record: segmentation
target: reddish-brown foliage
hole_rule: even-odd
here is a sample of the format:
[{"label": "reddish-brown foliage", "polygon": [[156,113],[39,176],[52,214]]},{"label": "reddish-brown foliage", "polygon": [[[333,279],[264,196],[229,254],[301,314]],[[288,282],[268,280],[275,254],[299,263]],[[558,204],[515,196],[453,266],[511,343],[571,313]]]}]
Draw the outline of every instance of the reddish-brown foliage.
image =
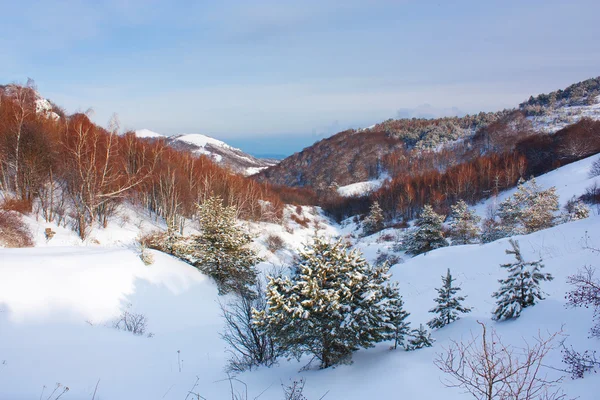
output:
[{"label": "reddish-brown foliage", "polygon": [[33,246],[33,242],[31,233],[27,227],[24,224],[21,217],[17,212],[0,210],[0,247],[18,248],[25,247],[29,247]]}]

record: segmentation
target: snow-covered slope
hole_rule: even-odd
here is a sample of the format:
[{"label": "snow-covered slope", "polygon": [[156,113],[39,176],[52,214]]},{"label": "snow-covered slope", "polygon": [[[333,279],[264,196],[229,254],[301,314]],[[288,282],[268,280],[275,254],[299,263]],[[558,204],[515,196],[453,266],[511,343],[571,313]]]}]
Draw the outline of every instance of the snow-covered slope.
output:
[{"label": "snow-covered slope", "polygon": [[387,174],[382,174],[382,176],[377,179],[361,182],[359,182],[343,186],[338,187],[337,190],[338,194],[344,197],[349,197],[365,195],[369,193],[377,190],[384,184],[385,180],[390,178]]},{"label": "snow-covered slope", "polygon": [[552,108],[547,108],[545,113],[542,115],[528,117],[531,121],[535,130],[550,133],[554,133],[567,126],[575,123],[584,118],[589,118],[595,120],[600,120],[600,95],[594,99],[591,105],[581,105],[573,106],[565,105]]},{"label": "snow-covered slope", "polygon": [[165,138],[165,136],[156,132],[152,131],[148,129],[141,129],[135,131],[135,135],[139,138],[149,138],[153,139],[158,138]]},{"label": "snow-covered slope", "polygon": [[[43,223],[28,218],[30,226],[40,225],[35,237],[40,247],[25,249],[0,249],[0,398],[17,399],[48,398],[58,382],[70,389],[61,399],[130,399],[134,398],[185,399],[191,390],[209,399],[229,398],[230,383],[225,380],[226,346],[219,336],[223,324],[218,303],[227,299],[218,296],[214,284],[197,270],[167,255],[152,251],[155,263],[145,266],[132,246],[136,226],[151,230],[152,224],[124,214],[122,226],[114,220],[107,229],[95,231],[89,246],[73,246],[68,231],[53,227],[58,233],[47,245],[43,238]],[[413,327],[428,320],[441,276],[449,267],[474,311],[455,323],[433,333],[434,347],[413,352],[391,351],[387,342],[372,349],[358,351],[353,357],[354,363],[324,370],[298,371],[309,361],[306,357],[299,362],[282,360],[279,365],[247,372],[237,376],[248,387],[248,398],[282,399],[281,385],[299,378],[306,379],[305,396],[316,400],[328,392],[326,399],[469,399],[460,390],[445,388],[433,360],[453,340],[462,340],[479,333],[477,320],[493,326],[507,343],[518,345],[542,332],[555,332],[562,329],[576,349],[600,350],[600,341],[587,338],[592,319],[591,309],[565,309],[566,277],[585,265],[600,265],[600,256],[584,249],[582,238],[587,231],[589,244],[600,247],[600,217],[595,215],[587,219],[561,225],[529,235],[517,237],[526,259],[543,258],[546,271],[554,274],[555,280],[542,284],[548,299],[529,309],[516,321],[499,323],[489,320],[494,303],[491,295],[506,272],[498,266],[511,259],[503,251],[509,246],[506,239],[483,245],[456,246],[440,249],[405,261],[392,267],[393,279],[398,281]],[[311,209],[287,207],[284,225],[256,223],[250,224],[251,230],[260,236],[255,243],[267,257],[264,242],[269,235],[279,235],[285,246],[259,267],[264,271],[284,263],[315,232],[328,236],[342,235],[353,241],[371,261],[380,251],[389,251],[391,245],[384,237],[384,232],[362,239],[352,239],[353,225],[343,227],[330,222]],[[587,176],[593,157],[539,177],[537,181],[543,188],[556,184],[562,201],[582,192],[593,179]],[[125,310],[146,316],[151,337],[134,335],[112,328],[112,323]],[[569,396],[587,400],[596,399],[600,376],[591,374],[582,380],[565,380],[562,385]],[[555,349],[545,362],[552,367],[562,368],[560,349]],[[244,391],[244,385],[236,381],[235,390]],[[290,219],[305,220],[305,228]]]},{"label": "snow-covered slope", "polygon": [[166,136],[147,129],[140,129],[135,132],[137,137],[153,139],[160,138],[165,138],[172,147],[182,150],[187,150],[199,155],[205,155],[211,158],[216,162],[225,165],[235,171],[247,175],[252,175],[257,173],[261,170],[277,163],[275,160],[259,159],[229,145],[224,142],[208,136],[200,134],[182,134],[170,136]]}]

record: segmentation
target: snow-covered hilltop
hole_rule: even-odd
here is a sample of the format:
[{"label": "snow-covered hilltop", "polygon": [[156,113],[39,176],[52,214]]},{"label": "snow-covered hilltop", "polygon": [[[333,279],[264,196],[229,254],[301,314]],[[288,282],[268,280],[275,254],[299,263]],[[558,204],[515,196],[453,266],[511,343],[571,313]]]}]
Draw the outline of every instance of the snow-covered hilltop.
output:
[{"label": "snow-covered hilltop", "polygon": [[164,138],[174,148],[191,152],[198,155],[206,155],[218,163],[225,165],[235,171],[247,175],[252,175],[257,173],[263,169],[276,164],[277,160],[264,159],[260,159],[250,155],[237,148],[232,147],[224,142],[208,136],[200,134],[181,134],[170,136],[166,136],[148,129],[141,129],[135,131],[137,138],[153,139]]}]

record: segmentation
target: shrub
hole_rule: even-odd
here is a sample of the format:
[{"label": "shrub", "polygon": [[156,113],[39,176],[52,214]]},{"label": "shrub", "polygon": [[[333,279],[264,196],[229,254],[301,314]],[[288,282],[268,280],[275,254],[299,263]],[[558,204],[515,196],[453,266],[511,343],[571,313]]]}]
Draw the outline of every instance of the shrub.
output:
[{"label": "shrub", "polygon": [[[148,322],[146,316],[140,313],[130,312],[131,304],[129,304],[119,317],[113,322],[113,327],[118,330],[130,332],[135,335],[141,336],[146,334]],[[153,336],[150,332],[146,336],[151,337]]]},{"label": "shrub", "polygon": [[270,252],[274,253],[283,248],[284,246],[284,242],[282,238],[278,235],[274,234],[269,234],[266,239],[266,244],[267,248]]},{"label": "shrub", "polygon": [[31,213],[32,209],[32,205],[31,201],[27,200],[23,200],[7,198],[0,204],[0,210],[9,211],[15,211],[22,214],[27,214]]},{"label": "shrub", "polygon": [[296,222],[296,223],[305,228],[308,228],[310,220],[309,219],[305,217],[301,217],[295,214],[292,214],[291,217],[292,221]]},{"label": "shrub", "polygon": [[596,160],[595,160],[592,165],[590,169],[589,175],[592,179],[592,177],[600,176],[600,158]]},{"label": "shrub", "polygon": [[34,245],[31,233],[27,227],[24,224],[20,216],[17,212],[0,210],[0,247],[18,248],[27,247],[31,247]]}]

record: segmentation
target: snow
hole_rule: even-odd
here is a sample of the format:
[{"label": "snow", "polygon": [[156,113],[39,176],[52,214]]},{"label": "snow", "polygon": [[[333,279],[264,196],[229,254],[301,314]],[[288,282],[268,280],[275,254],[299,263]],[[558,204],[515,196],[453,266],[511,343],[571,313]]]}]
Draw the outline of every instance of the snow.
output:
[{"label": "snow", "polygon": [[387,175],[383,175],[377,179],[367,181],[359,182],[347,185],[338,187],[337,190],[338,194],[344,197],[348,197],[359,196],[364,195],[377,190],[382,187],[382,186],[389,177]]},{"label": "snow", "polygon": [[[213,282],[193,267],[160,252],[151,251],[156,261],[150,266],[143,265],[133,244],[138,234],[162,226],[140,211],[126,205],[106,229],[94,229],[90,240],[83,244],[69,229],[46,224],[31,217],[25,219],[34,232],[36,247],[27,249],[0,249],[0,398],[25,399],[48,397],[58,382],[70,389],[61,399],[91,399],[98,384],[96,399],[121,399],[144,398],[185,399],[191,389],[208,399],[231,398],[224,368],[228,354],[219,334],[223,325],[219,307],[220,298]],[[282,399],[281,384],[304,377],[306,398],[317,399],[328,393],[325,399],[401,398],[458,400],[471,398],[457,389],[445,388],[433,360],[453,340],[462,340],[480,332],[477,320],[493,326],[505,342],[518,346],[540,333],[563,331],[577,350],[600,349],[600,341],[587,338],[592,322],[592,310],[565,308],[566,278],[585,265],[600,266],[600,255],[583,248],[582,236],[587,232],[591,246],[600,247],[600,216],[586,218],[517,238],[526,261],[542,258],[546,271],[556,279],[541,284],[548,298],[525,310],[517,321],[492,322],[494,303],[491,293],[499,288],[498,280],[507,274],[499,265],[511,261],[507,238],[489,244],[445,247],[392,266],[393,279],[398,282],[413,329],[432,318],[428,312],[433,306],[442,277],[449,267],[471,313],[433,333],[434,347],[410,352],[389,349],[390,342],[354,354],[353,363],[323,370],[298,371],[309,361],[307,357],[298,362],[281,359],[279,365],[246,372],[237,377],[248,386],[248,397],[264,400]],[[282,223],[246,223],[256,237],[255,246],[267,260],[258,266],[265,273],[276,266],[287,265],[297,250],[317,233],[326,236],[344,236],[373,260],[378,250],[389,251],[391,244],[383,239],[396,231],[389,229],[366,238],[355,239],[357,226],[347,222],[343,227],[326,219],[318,208],[287,206]],[[600,178],[588,177],[589,165],[600,156],[594,156],[536,178],[542,189],[555,185],[562,204]],[[138,336],[112,328],[112,323],[125,308],[146,316],[152,337]],[[585,400],[596,399],[600,376],[591,374],[582,380],[565,380],[562,385],[569,396]],[[265,249],[268,235],[279,235],[285,246],[274,254]],[[550,353],[545,363],[561,369],[561,354],[558,348]],[[47,226],[58,232],[47,244],[42,233]],[[297,220],[307,219],[306,227],[292,220],[293,214]],[[482,213],[491,200],[476,207]],[[498,201],[515,191],[500,194]],[[239,383],[234,384],[238,391],[245,387]]]},{"label": "snow", "polygon": [[166,136],[148,129],[140,129],[135,131],[135,133],[136,137],[141,138],[161,138]]},{"label": "snow", "polygon": [[583,118],[590,118],[594,120],[600,120],[600,96],[598,96],[593,104],[589,105],[575,106],[561,106],[551,110],[546,114],[544,115],[528,117],[531,121],[535,130],[548,133],[554,133],[567,126],[577,122]]},{"label": "snow", "polygon": [[247,176],[249,176],[254,175],[267,168],[269,167],[247,167],[244,174]]},{"label": "snow", "polygon": [[177,136],[177,140],[178,140],[203,148],[209,145],[230,149],[234,149],[232,147],[225,143],[219,140],[200,134],[182,134]]},{"label": "snow", "polygon": [[[590,177],[589,172],[594,161],[600,159],[600,155],[594,155],[579,161],[572,163],[550,172],[542,175],[536,178],[536,183],[544,190],[554,186],[559,197],[559,203],[560,207],[564,206],[569,199],[574,195],[578,196],[584,193],[586,189],[596,184],[600,184],[600,177]],[[500,193],[498,197],[489,199],[477,205],[475,209],[480,216],[484,217],[488,207],[496,205],[515,193],[517,189],[515,188]]]}]

